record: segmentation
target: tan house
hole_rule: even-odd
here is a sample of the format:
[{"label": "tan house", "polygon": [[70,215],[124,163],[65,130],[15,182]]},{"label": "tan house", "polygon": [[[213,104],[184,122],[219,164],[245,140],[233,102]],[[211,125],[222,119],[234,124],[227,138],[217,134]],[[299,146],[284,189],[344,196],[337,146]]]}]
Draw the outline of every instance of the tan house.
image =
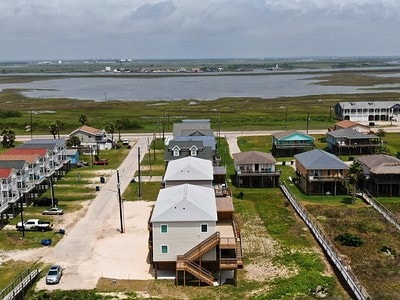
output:
[{"label": "tan house", "polygon": [[222,274],[226,271],[234,271],[226,273],[223,277],[230,276],[236,283],[237,277],[237,269],[243,267],[240,235],[232,218],[233,206],[231,198],[216,198],[212,188],[187,184],[183,184],[160,190],[156,203],[149,220],[150,237],[149,245],[156,278],[163,271],[174,271],[176,283],[185,285],[188,280],[195,280],[200,284],[217,285],[221,283]]},{"label": "tan house", "polygon": [[388,197],[396,196],[400,196],[400,159],[390,156],[382,154],[377,154],[375,155],[371,155],[361,156],[356,158],[361,164],[363,168],[364,181],[365,188],[369,190],[372,194],[378,197],[381,196],[390,196]]},{"label": "tan house", "polygon": [[278,186],[281,173],[280,171],[276,169],[276,160],[270,153],[266,153],[257,151],[249,151],[245,152],[235,153],[234,152],[233,157],[236,174],[236,183],[238,187],[246,187],[253,188],[258,187],[262,188],[267,187],[274,187]]},{"label": "tan house", "polygon": [[343,120],[334,124],[334,128],[332,129],[333,131],[343,129],[349,128],[357,131],[360,132],[367,134],[371,132],[371,130],[369,126],[358,123],[353,121],[347,120]]}]

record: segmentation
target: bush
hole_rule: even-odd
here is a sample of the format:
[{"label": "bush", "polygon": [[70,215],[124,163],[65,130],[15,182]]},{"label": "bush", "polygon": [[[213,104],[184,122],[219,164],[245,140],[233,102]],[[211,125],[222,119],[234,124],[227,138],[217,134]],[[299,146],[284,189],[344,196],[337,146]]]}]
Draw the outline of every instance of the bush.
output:
[{"label": "bush", "polygon": [[341,245],[347,246],[358,247],[362,245],[364,243],[361,238],[353,235],[349,233],[344,233],[339,235],[333,240],[338,241],[342,244]]}]

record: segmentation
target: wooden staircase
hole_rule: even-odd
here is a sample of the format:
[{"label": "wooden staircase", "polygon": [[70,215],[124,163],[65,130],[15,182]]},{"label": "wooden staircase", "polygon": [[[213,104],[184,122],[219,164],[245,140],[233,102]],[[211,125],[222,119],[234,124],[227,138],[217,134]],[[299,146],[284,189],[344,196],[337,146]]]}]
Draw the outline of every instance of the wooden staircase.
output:
[{"label": "wooden staircase", "polygon": [[180,255],[177,257],[176,268],[177,271],[186,271],[196,277],[201,281],[206,283],[210,285],[215,285],[216,280],[213,274],[206,269],[202,267],[197,263],[195,261],[212,249],[218,245],[220,240],[219,232],[217,232],[212,235],[188,251],[184,255]]}]

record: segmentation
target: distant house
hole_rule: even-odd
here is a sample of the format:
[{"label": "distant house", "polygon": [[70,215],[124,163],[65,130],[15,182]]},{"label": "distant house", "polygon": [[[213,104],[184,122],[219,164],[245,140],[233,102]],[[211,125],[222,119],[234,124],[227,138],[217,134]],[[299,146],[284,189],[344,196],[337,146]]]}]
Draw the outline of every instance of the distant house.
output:
[{"label": "distant house", "polygon": [[382,154],[372,155],[360,156],[354,159],[359,161],[363,168],[363,172],[365,183],[365,187],[374,195],[378,197],[381,196],[388,196],[390,197],[395,196],[400,197],[400,159],[390,156]]},{"label": "distant house", "polygon": [[[7,195],[3,194],[3,196],[9,197],[7,201],[12,210],[12,214],[15,216],[18,210],[17,205],[19,200],[22,199],[22,195],[28,194],[34,191],[35,187],[29,176],[29,163],[24,160],[0,160],[0,169],[13,169],[17,191],[15,191],[14,182],[13,178],[11,178],[6,182],[8,185],[9,181],[12,185],[12,186],[5,187],[7,186],[1,187],[7,189],[3,192],[9,193]],[[7,190],[10,188],[12,190]]]},{"label": "distant house", "polygon": [[335,110],[336,118],[340,120],[348,120],[358,122],[368,122],[374,124],[375,121],[398,121],[400,116],[400,102],[392,101],[360,101],[358,102],[340,102],[335,105]]},{"label": "distant house", "polygon": [[203,142],[203,147],[211,147],[212,151],[216,151],[216,140],[213,129],[211,129],[210,120],[204,119],[198,120],[183,120],[179,123],[174,123],[173,128],[173,140],[178,141],[199,141]]},{"label": "distant house", "polygon": [[[92,151],[97,151],[97,149],[102,150],[107,149],[111,149],[113,145],[113,141],[109,138],[105,130],[92,127],[85,125],[83,125],[69,134],[70,138],[74,136],[78,137],[80,141],[81,146],[88,150],[83,152],[89,154]],[[93,153],[97,155],[97,152]]]},{"label": "distant house", "polygon": [[379,149],[380,145],[379,143],[380,141],[379,137],[373,134],[367,134],[348,128],[327,132],[326,134],[327,148],[333,153],[339,155],[350,155],[371,154],[375,153]]},{"label": "distant house", "polygon": [[189,156],[196,157],[213,161],[214,156],[214,152],[210,146],[204,146],[202,141],[182,141],[170,140],[168,144],[165,148],[165,160],[167,164],[171,161],[174,160]]},{"label": "distant house", "polygon": [[150,218],[150,240],[151,258],[155,271],[156,279],[160,271],[165,270],[175,271],[176,284],[186,284],[187,279],[194,278],[209,285],[218,285],[218,275],[223,271],[233,271],[230,278],[237,280],[237,269],[242,267],[241,241],[239,233],[233,221],[230,217],[233,209],[231,198],[219,199],[218,204],[212,188],[188,184],[184,184],[160,190],[155,206]]},{"label": "distant house", "polygon": [[348,181],[348,173],[349,167],[335,155],[319,149],[316,149],[295,155],[295,164],[298,184],[306,194],[317,194],[321,195],[330,194],[336,195],[339,188],[343,186],[346,181]]},{"label": "distant house", "polygon": [[186,157],[180,159],[171,161],[168,165],[166,171],[164,175],[164,181],[165,187],[169,187],[187,183],[212,188],[213,186],[213,170],[212,161],[195,157]]},{"label": "distant house", "polygon": [[314,138],[307,134],[303,133],[299,131],[286,131],[282,132],[276,133],[272,135],[272,154],[276,156],[292,156],[295,154],[314,149],[315,144],[314,143]]},{"label": "distant house", "polygon": [[336,123],[335,124],[333,130],[347,129],[347,128],[355,130],[366,134],[371,133],[371,130],[369,126],[365,125],[355,122],[348,120],[343,120]]},{"label": "distant house", "polygon": [[28,141],[23,144],[18,146],[17,148],[31,149],[47,149],[49,154],[49,162],[50,168],[54,169],[56,177],[59,178],[66,174],[70,169],[70,162],[66,156],[67,147],[66,142],[62,139],[33,139]]},{"label": "distant house", "polygon": [[80,154],[78,149],[67,149],[66,152],[66,156],[69,161],[70,161],[71,165],[76,166],[77,164],[80,160]]},{"label": "distant house", "polygon": [[238,187],[248,187],[253,188],[258,187],[262,188],[267,187],[274,187],[278,186],[281,172],[275,169],[276,162],[275,158],[271,154],[257,151],[248,151],[246,152],[234,153],[233,157],[236,174],[236,183]]}]

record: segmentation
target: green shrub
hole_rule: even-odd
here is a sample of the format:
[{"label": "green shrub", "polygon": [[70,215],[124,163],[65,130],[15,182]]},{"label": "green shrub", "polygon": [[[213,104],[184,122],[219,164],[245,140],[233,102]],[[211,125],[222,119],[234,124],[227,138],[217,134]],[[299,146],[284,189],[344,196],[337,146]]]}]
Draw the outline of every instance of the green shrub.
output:
[{"label": "green shrub", "polygon": [[349,233],[344,233],[339,235],[333,240],[338,241],[342,244],[341,245],[347,246],[358,247],[362,245],[364,243],[361,238],[353,235]]}]

